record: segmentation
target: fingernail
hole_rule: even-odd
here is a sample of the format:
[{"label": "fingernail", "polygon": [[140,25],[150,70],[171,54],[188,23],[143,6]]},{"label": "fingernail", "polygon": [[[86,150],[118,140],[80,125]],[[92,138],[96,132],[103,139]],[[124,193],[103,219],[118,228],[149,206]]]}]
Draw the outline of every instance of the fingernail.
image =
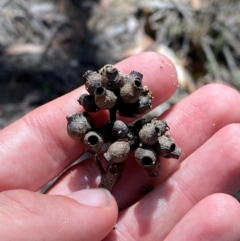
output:
[{"label": "fingernail", "polygon": [[82,190],[72,193],[69,195],[67,196],[73,199],[82,204],[90,206],[95,206],[102,207],[107,206],[110,202],[111,195],[109,191],[105,189],[97,188],[99,189],[86,189]]}]

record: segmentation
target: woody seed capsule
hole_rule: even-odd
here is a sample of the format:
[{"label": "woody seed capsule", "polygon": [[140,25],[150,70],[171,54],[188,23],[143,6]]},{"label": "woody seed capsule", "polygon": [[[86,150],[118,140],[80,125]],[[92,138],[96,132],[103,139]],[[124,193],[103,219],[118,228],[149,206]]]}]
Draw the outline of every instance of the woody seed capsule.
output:
[{"label": "woody seed capsule", "polygon": [[159,148],[159,155],[163,156],[167,156],[168,155],[175,150],[176,146],[172,139],[167,136],[163,135],[158,138]]},{"label": "woody seed capsule", "polygon": [[107,64],[98,72],[103,75],[106,83],[107,88],[111,90],[117,90],[121,87],[123,86],[124,82],[124,78],[123,74],[111,65],[109,64]]},{"label": "woody seed capsule", "polygon": [[138,73],[140,72],[132,71],[128,77],[127,78],[126,82],[120,90],[120,96],[123,101],[128,104],[134,103],[138,100],[140,96],[143,91],[142,78],[142,74]]},{"label": "woody seed capsule", "polygon": [[90,95],[94,95],[95,91],[97,88],[102,86],[103,84],[103,79],[102,75],[101,75],[98,73],[94,71],[87,71],[83,76],[83,80],[85,84],[86,89]]},{"label": "woody seed capsule", "polygon": [[94,96],[86,94],[84,94],[80,96],[78,100],[79,104],[82,105],[85,110],[85,111],[90,112],[95,112],[99,111],[99,107],[96,105],[95,101]]},{"label": "woody seed capsule", "polygon": [[181,148],[180,149],[177,145],[174,150],[169,153],[169,154],[164,157],[167,158],[172,158],[179,159],[180,156],[182,151]]},{"label": "woody seed capsule", "polygon": [[111,133],[117,138],[123,138],[127,137],[128,133],[128,128],[126,124],[122,121],[120,120],[116,120],[113,125]]},{"label": "woody seed capsule", "polygon": [[155,152],[152,148],[146,147],[138,147],[135,152],[135,157],[137,161],[140,165],[144,167],[148,167],[154,165],[157,159],[156,153]]},{"label": "woody seed capsule", "polygon": [[92,120],[90,118],[87,112],[85,112],[81,114],[74,113],[76,114],[73,114],[69,115],[65,118],[67,118],[67,131],[70,137],[73,139],[82,141],[87,132],[91,131],[93,126]]},{"label": "woody seed capsule", "polygon": [[155,152],[152,148],[146,147],[138,147],[136,151],[135,152],[135,158],[137,162],[141,165],[151,178],[152,177],[158,177],[159,175],[160,165],[160,161],[157,156]]},{"label": "woody seed capsule", "polygon": [[97,106],[101,109],[109,109],[113,108],[116,102],[117,97],[115,95],[112,91],[105,89],[107,88],[102,87],[98,87],[95,91],[95,102]]},{"label": "woody seed capsule", "polygon": [[142,144],[147,145],[154,145],[158,140],[158,138],[161,133],[159,129],[152,123],[148,123],[144,125],[143,125],[142,129],[139,132],[139,138]]},{"label": "woody seed capsule", "polygon": [[91,131],[87,133],[84,138],[84,142],[87,148],[87,151],[95,153],[99,153],[100,152],[102,147],[104,143],[102,136],[97,132],[95,131]]},{"label": "woody seed capsule", "polygon": [[147,96],[143,95],[141,95],[136,103],[135,105],[134,103],[134,107],[133,109],[135,114],[141,114],[145,112],[147,110],[152,108],[152,103],[151,105],[152,99]]},{"label": "woody seed capsule", "polygon": [[160,133],[160,135],[164,135],[166,132],[167,131],[170,129],[165,120],[157,120],[155,117],[153,120],[152,118],[151,124],[152,122],[157,129],[158,127],[158,129]]},{"label": "woody seed capsule", "polygon": [[130,151],[130,146],[128,142],[122,141],[117,141],[110,145],[106,153],[104,153],[104,156],[107,161],[111,163],[117,163],[125,161],[128,156],[128,155]]}]

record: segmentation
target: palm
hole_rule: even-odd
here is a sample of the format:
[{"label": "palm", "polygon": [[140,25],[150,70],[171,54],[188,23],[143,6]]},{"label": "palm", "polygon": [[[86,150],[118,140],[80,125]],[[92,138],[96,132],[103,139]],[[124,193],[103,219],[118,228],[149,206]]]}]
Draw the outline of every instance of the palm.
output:
[{"label": "palm", "polygon": [[[239,110],[240,98],[239,94],[229,87],[220,85],[208,85],[197,91],[170,109],[159,118],[166,119],[170,127],[170,132],[178,146],[182,148],[183,152],[179,160],[162,158],[160,178],[149,178],[145,172],[137,164],[131,155],[127,161],[123,176],[114,189],[113,194],[118,204],[120,213],[116,227],[105,240],[165,240],[191,240],[203,240],[210,232],[214,240],[221,240],[217,237],[224,237],[221,229],[215,228],[226,214],[227,207],[235,208],[235,214],[230,213],[235,219],[240,210],[234,199],[224,194],[210,195],[216,193],[223,193],[232,194],[238,190],[240,186],[239,138],[240,130],[239,122],[240,118]],[[0,184],[1,190],[16,189],[20,188],[35,191],[56,176],[75,160],[84,153],[85,149],[84,145],[70,139],[66,132],[66,121],[65,116],[73,112],[82,111],[76,100],[85,91],[82,87],[36,110],[11,126],[2,131],[0,139],[2,151],[0,178]],[[137,57],[133,57],[118,64],[118,68],[127,74],[133,69],[144,74],[144,80],[153,92],[155,106],[169,98],[174,92],[177,86],[175,69],[167,59],[156,54],[147,53]],[[96,187],[99,173],[94,161],[90,159],[73,167],[66,172],[48,192],[48,194],[54,194],[67,195],[80,189]],[[141,188],[154,185],[154,190],[145,196],[141,192]],[[103,114],[100,121],[105,122],[107,117]],[[237,231],[227,235],[240,235]],[[4,140],[12,140],[10,145]],[[219,209],[223,210],[217,217]]]}]

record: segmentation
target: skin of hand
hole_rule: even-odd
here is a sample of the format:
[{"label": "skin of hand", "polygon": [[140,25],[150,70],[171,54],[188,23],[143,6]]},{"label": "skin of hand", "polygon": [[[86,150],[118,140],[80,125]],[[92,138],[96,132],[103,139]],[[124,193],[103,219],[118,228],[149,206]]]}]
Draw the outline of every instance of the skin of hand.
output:
[{"label": "skin of hand", "polygon": [[[45,195],[37,192],[42,186],[59,174],[85,152],[84,145],[71,139],[66,132],[66,115],[83,110],[76,100],[87,90],[81,87],[51,102],[36,109],[0,132],[0,228],[0,236],[2,240],[79,240],[105,240],[109,241],[120,240],[221,240],[240,240],[240,205],[232,196],[240,187],[240,110],[240,94],[235,90],[225,85],[211,84],[201,88],[171,108],[159,118],[165,119],[170,127],[170,133],[178,146],[182,147],[182,154],[179,160],[161,158],[160,178],[149,178],[144,170],[139,166],[131,154],[127,161],[123,176],[111,194],[105,190],[97,188],[96,180],[99,179],[99,173],[93,159],[86,160],[68,169]],[[167,100],[177,88],[177,74],[172,62],[162,55],[155,53],[144,53],[119,62],[116,67],[126,74],[133,70],[142,72],[144,82],[154,94],[153,107]],[[94,120],[100,124],[107,122],[107,114],[103,112],[100,118],[97,113]],[[141,195],[141,188],[147,186],[154,186],[153,190],[146,195]],[[123,119],[129,123],[133,119]]]}]

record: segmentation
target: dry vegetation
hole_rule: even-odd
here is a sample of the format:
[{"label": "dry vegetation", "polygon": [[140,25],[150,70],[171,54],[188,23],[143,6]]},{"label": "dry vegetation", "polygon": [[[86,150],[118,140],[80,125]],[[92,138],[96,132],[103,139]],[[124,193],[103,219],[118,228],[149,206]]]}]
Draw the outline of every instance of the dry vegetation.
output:
[{"label": "dry vegetation", "polygon": [[134,54],[150,50],[167,54],[177,66],[180,78],[180,98],[199,87],[213,81],[226,83],[240,89],[240,71],[239,67],[240,57],[240,20],[239,16],[240,2],[235,0],[222,1],[184,0],[180,1],[172,0],[131,0],[125,1],[115,0],[83,1],[47,0],[43,1],[35,0],[1,0],[0,5],[0,84],[1,91],[0,100],[0,128],[2,128],[31,109],[63,94],[75,88],[82,83],[80,77],[88,69],[97,69],[104,64],[113,63]]}]

